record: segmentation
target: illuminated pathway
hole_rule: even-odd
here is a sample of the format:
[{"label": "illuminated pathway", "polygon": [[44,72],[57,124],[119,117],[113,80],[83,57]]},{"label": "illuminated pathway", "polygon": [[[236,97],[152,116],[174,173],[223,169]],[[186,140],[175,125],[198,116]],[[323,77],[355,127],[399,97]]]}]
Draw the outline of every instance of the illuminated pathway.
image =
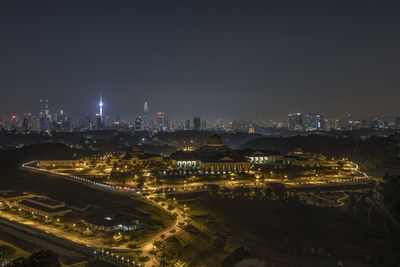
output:
[{"label": "illuminated pathway", "polygon": [[84,239],[72,234],[67,233],[56,228],[45,225],[29,220],[27,220],[16,215],[0,211],[0,216],[9,220],[38,229],[50,234],[73,241],[73,242],[85,245],[88,247],[94,247],[99,246],[101,248],[102,244],[99,239],[95,240],[91,239],[91,240]]},{"label": "illuminated pathway", "polygon": [[[170,214],[174,213],[178,214],[173,224],[156,234],[146,241],[139,244],[143,253],[142,256],[150,256],[150,261],[147,266],[158,265],[158,262],[152,253],[154,249],[153,243],[156,241],[162,241],[175,234],[180,231],[180,224],[184,223],[185,219],[185,214],[177,208],[171,211],[167,209],[168,205],[162,206],[149,198],[154,197],[153,193],[185,193],[207,191],[211,189],[205,184],[196,183],[192,185],[179,186],[179,185],[167,187],[168,185],[157,188],[155,187],[145,190],[136,189],[136,188],[116,186],[91,180],[74,175],[33,167],[34,161],[22,165],[23,168],[35,171],[43,172],[87,185],[99,190],[128,193],[128,195],[139,195],[144,192],[150,193],[146,200],[153,205],[163,209]],[[337,185],[355,185],[362,181],[371,180],[366,173],[361,172],[358,165],[349,161],[344,161],[347,166],[353,171],[359,174],[359,177],[346,178],[339,179],[341,176],[334,176],[318,177],[319,181],[314,177],[306,177],[300,181],[286,182],[285,184],[293,187],[312,186]],[[41,228],[41,225],[36,223],[33,227],[52,233],[56,235],[94,248],[97,254],[101,250],[105,257],[105,250],[100,248],[105,246],[99,242],[92,242],[92,240],[86,240],[50,227]],[[240,186],[249,187],[254,187],[261,184],[249,181],[220,181],[212,183],[223,186],[234,187]],[[264,179],[264,183],[277,181],[277,179]],[[111,247],[111,249],[127,249],[126,246]],[[344,205],[341,198],[338,205]],[[107,254],[113,255],[110,250]],[[18,221],[16,216],[13,220]],[[21,223],[28,224],[27,221]],[[144,263],[142,266],[146,266]]]},{"label": "illuminated pathway", "polygon": [[[161,240],[161,235],[165,239],[179,232],[180,230],[180,224],[184,224],[185,214],[176,207],[172,210],[168,210],[168,205],[162,206],[158,203],[150,199],[155,195],[150,195],[145,199],[152,204],[164,210],[170,214],[176,213],[177,215],[175,222],[165,229],[153,236],[148,240],[139,244],[142,249],[144,256],[149,256],[151,261],[146,264],[142,264],[142,266],[152,265],[156,266],[158,263],[151,252],[154,250],[153,243],[158,240]],[[20,218],[19,217],[2,212],[0,212],[0,216],[7,218],[10,220],[25,224],[66,239],[72,240],[77,243],[83,244],[89,247],[94,247],[95,254],[104,253],[105,250],[100,248],[104,247],[103,243],[93,240],[88,240],[66,233],[54,228]],[[115,192],[122,192],[134,194],[140,194],[141,191],[129,188],[125,188],[92,181],[84,178],[59,172],[55,172],[30,166],[34,161],[23,164],[22,167],[24,168],[35,171],[43,172],[58,176],[91,186],[97,189]],[[125,246],[112,247],[111,249],[127,249],[126,245]],[[107,252],[107,255],[114,255],[110,252]],[[131,265],[135,263],[131,261]],[[119,257],[117,254],[115,258]],[[124,259],[122,256],[120,259]],[[130,261],[125,261],[126,263]]]}]

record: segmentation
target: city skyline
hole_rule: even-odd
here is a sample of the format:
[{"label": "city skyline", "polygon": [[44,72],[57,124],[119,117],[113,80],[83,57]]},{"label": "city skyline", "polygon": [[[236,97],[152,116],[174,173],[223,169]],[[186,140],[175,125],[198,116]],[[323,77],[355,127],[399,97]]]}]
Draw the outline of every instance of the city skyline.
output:
[{"label": "city skyline", "polygon": [[102,93],[100,93],[97,104],[97,110],[95,114],[88,114],[82,115],[70,114],[62,109],[50,111],[48,99],[40,99],[40,108],[38,113],[25,112],[22,114],[0,115],[0,128],[7,131],[26,132],[75,132],[99,130],[109,130],[156,133],[161,132],[171,132],[185,130],[203,131],[207,130],[228,131],[267,134],[268,128],[283,129],[294,132],[319,132],[363,130],[391,130],[400,129],[400,116],[385,116],[379,115],[368,119],[355,117],[350,113],[344,117],[330,117],[318,112],[288,112],[286,119],[274,120],[266,118],[250,119],[233,118],[235,119],[219,118],[213,121],[208,118],[197,115],[187,115],[184,120],[175,118],[164,112],[150,109],[149,101],[144,102],[142,111],[138,114],[133,114],[128,118],[121,118],[118,113],[113,116],[103,113],[104,101]]},{"label": "city skyline", "polygon": [[[41,117],[43,112],[42,101],[46,101],[47,116],[49,115],[67,112],[69,116],[77,116],[96,117],[96,115],[100,115],[102,121],[104,116],[113,118],[116,117],[121,118],[121,114],[114,110],[109,109],[114,105],[111,103],[106,103],[107,108],[105,113],[103,116],[103,106],[105,105],[103,95],[101,92],[94,101],[90,112],[79,113],[75,110],[66,111],[64,107],[68,105],[59,104],[54,107],[54,103],[50,104],[54,108],[49,108],[49,98],[43,98],[39,99],[39,104],[33,109],[24,109],[11,113],[0,112],[0,115],[6,118],[15,116],[20,117],[26,116],[27,114],[34,115]],[[330,114],[323,113],[316,110],[311,110],[307,109],[303,110],[289,108],[284,115],[278,118],[269,117],[268,114],[257,116],[259,117],[248,117],[244,116],[232,117],[228,116],[226,117],[220,116],[213,118],[206,117],[200,113],[197,113],[193,111],[185,114],[180,114],[173,119],[180,120],[185,120],[190,117],[200,116],[211,121],[216,121],[221,119],[232,120],[268,120],[283,121],[287,120],[288,115],[297,113],[304,114],[317,114],[324,117],[334,119],[346,119],[349,115],[352,116],[354,115],[344,110],[337,116]],[[134,119],[139,116],[143,116],[156,115],[156,113],[161,112],[171,115],[171,113],[164,112],[157,108],[153,109],[150,101],[144,101],[141,106],[133,107],[133,111],[122,116],[122,120],[128,121]],[[400,116],[397,114],[387,114],[377,111],[375,113],[367,116],[354,116],[358,120],[368,120],[376,118],[389,118],[394,119]]]},{"label": "city skyline", "polygon": [[48,98],[54,108],[81,114],[92,114],[96,107],[95,96],[100,88],[107,102],[107,109],[124,117],[140,110],[145,101],[150,101],[152,106],[177,118],[184,119],[184,114],[199,115],[212,119],[219,117],[234,118],[261,118],[282,119],[289,112],[319,112],[334,117],[352,114],[357,117],[370,117],[380,113],[398,116],[397,100],[400,96],[398,70],[400,40],[396,32],[400,25],[397,13],[399,3],[395,1],[380,3],[373,1],[338,1],[334,3],[283,1],[278,3],[254,2],[250,5],[237,1],[214,3],[195,4],[159,3],[155,5],[147,3],[121,3],[115,6],[103,1],[81,3],[68,1],[35,3],[21,1],[1,3],[1,29],[3,41],[0,45],[2,57],[0,87],[2,92],[1,113],[11,114],[19,112],[37,110],[35,99]]}]

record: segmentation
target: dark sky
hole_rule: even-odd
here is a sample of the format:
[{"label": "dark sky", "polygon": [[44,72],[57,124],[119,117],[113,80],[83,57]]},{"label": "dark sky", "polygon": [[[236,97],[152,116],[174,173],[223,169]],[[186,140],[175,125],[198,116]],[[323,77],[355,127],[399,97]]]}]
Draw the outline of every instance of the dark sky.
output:
[{"label": "dark sky", "polygon": [[2,0],[0,6],[0,112],[5,114],[27,111],[38,112],[39,98],[48,97],[52,114],[61,107],[67,112],[94,114],[100,89],[105,99],[105,112],[113,117],[117,113],[126,118],[141,112],[144,101],[149,101],[151,111],[164,111],[176,119],[190,118],[196,114],[212,119],[221,116],[229,118],[284,118],[289,111],[319,112],[328,116],[341,116],[351,112],[354,116],[370,116],[378,113],[400,115],[400,0],[387,0],[266,1],[130,1],[34,1]]}]

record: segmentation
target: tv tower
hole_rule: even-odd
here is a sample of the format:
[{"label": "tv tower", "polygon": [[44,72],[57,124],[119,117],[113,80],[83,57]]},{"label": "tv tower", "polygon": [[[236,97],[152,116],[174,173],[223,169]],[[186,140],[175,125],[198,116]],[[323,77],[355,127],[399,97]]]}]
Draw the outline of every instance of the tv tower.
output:
[{"label": "tv tower", "polygon": [[99,106],[99,115],[102,122],[103,120],[103,107],[102,94],[100,94],[100,98],[98,106]]}]

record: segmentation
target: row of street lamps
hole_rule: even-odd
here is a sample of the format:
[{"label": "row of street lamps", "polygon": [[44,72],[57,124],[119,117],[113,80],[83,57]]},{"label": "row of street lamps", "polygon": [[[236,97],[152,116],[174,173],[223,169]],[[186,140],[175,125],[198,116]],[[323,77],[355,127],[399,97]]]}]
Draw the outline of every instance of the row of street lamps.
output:
[{"label": "row of street lamps", "polygon": [[147,265],[146,264],[136,263],[132,258],[125,256],[121,256],[117,254],[114,254],[111,250],[101,249],[102,250],[98,249],[100,250],[95,250],[93,253],[95,257],[103,257],[107,259],[111,259],[111,261],[128,266],[137,266],[142,267],[140,266],[147,267]]}]

